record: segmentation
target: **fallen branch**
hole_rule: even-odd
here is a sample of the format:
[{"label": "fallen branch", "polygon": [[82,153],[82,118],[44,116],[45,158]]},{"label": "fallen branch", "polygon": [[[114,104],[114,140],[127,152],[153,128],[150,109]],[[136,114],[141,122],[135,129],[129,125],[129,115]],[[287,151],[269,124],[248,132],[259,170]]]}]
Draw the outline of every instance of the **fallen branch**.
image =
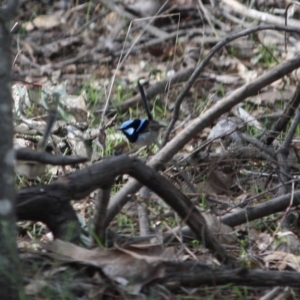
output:
[{"label": "fallen branch", "polygon": [[[172,207],[183,220],[192,230],[196,236],[207,248],[211,250],[222,263],[231,264],[235,262],[234,258],[230,256],[218,241],[215,236],[211,234],[202,215],[188,198],[178,190],[164,177],[137,159],[123,155],[106,159],[99,163],[60,178],[56,181],[48,185],[42,185],[20,190],[17,199],[17,216],[19,220],[24,220],[43,221],[50,229],[56,238],[62,238],[75,241],[78,240],[78,220],[74,217],[75,213],[71,211],[69,202],[72,200],[80,200],[84,197],[88,196],[94,190],[100,188],[107,190],[112,186],[116,177],[121,174],[127,174],[139,180],[140,183],[148,187],[164,200],[168,205]],[[101,224],[100,232],[103,232],[103,224]]]},{"label": "fallen branch", "polygon": [[260,287],[281,286],[299,287],[300,273],[296,272],[280,271],[274,271],[276,270],[268,271],[243,269],[219,270],[221,269],[213,270],[214,269],[209,270],[207,266],[200,265],[199,267],[194,263],[188,267],[188,265],[184,267],[181,263],[180,267],[173,264],[164,263],[172,269],[172,272],[166,272],[167,275],[161,281],[170,288],[179,287],[185,287],[196,288],[200,286],[211,286],[231,284],[246,286]]},{"label": "fallen branch", "polygon": [[45,164],[56,165],[62,165],[60,166],[69,165],[83,163],[88,161],[88,158],[77,156],[54,155],[53,155],[47,152],[43,152],[34,150],[27,148],[21,148],[23,149],[19,149],[15,150],[17,160],[23,160],[37,162]]}]

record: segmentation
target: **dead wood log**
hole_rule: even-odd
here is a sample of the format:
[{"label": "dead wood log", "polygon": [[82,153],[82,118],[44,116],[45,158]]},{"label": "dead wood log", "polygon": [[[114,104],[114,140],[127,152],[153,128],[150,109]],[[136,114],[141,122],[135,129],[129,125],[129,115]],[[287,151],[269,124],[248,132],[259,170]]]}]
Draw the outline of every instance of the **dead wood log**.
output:
[{"label": "dead wood log", "polygon": [[212,269],[205,265],[192,262],[190,263],[184,262],[186,263],[165,263],[166,269],[166,275],[159,281],[170,288],[183,287],[197,288],[201,286],[208,286],[225,285],[229,283],[237,285],[247,286],[262,287],[282,286],[299,287],[300,272],[269,270],[250,270],[245,268],[231,269]]},{"label": "dead wood log", "polygon": [[183,219],[192,230],[198,239],[203,242],[205,246],[213,252],[220,261],[227,264],[235,263],[235,259],[228,254],[224,248],[210,232],[203,217],[190,200],[186,197],[169,182],[170,181],[136,158],[132,158],[124,155],[123,156],[111,157],[91,166],[67,175],[48,185],[41,185],[20,190],[17,197],[17,216],[19,220],[32,220],[44,222],[52,231],[56,238],[62,238],[70,240],[78,240],[79,226],[75,213],[70,204],[70,200],[79,200],[87,196],[93,191],[99,188],[105,189],[109,188],[113,185],[115,177],[121,174],[128,174],[135,178],[152,190],[177,212],[179,216]]}]

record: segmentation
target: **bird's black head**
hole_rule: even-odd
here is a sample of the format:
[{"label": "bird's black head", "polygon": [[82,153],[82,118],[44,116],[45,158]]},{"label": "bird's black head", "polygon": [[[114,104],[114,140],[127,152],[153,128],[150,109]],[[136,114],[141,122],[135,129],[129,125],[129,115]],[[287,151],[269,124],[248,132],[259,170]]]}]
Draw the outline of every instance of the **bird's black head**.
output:
[{"label": "bird's black head", "polygon": [[146,129],[148,125],[149,121],[146,119],[133,119],[131,120],[130,120],[123,122],[120,128],[119,128],[125,135],[131,143],[135,143],[137,140],[140,134],[142,134]]}]

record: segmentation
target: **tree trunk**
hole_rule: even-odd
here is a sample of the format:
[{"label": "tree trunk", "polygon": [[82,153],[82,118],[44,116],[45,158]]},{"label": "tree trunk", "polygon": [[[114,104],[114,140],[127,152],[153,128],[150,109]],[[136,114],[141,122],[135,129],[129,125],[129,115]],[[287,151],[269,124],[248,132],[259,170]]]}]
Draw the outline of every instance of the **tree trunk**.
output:
[{"label": "tree trunk", "polygon": [[8,1],[7,7],[1,9],[0,14],[0,121],[0,188],[0,266],[0,283],[1,299],[11,300],[20,299],[22,291],[21,284],[20,267],[16,244],[16,222],[15,214],[14,165],[13,136],[13,117],[12,112],[13,102],[11,94],[11,64],[10,37],[9,30],[6,23],[15,13],[18,1]]}]

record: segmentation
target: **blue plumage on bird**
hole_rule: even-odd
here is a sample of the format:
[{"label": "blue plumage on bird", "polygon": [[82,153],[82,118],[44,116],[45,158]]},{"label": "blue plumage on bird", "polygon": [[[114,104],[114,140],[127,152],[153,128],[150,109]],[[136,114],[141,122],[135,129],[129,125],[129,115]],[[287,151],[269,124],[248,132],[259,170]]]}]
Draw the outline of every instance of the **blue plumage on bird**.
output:
[{"label": "blue plumage on bird", "polygon": [[128,120],[122,123],[121,127],[119,128],[127,138],[130,143],[136,144],[140,146],[148,146],[155,143],[159,146],[158,139],[159,130],[165,126],[154,120],[149,108],[145,93],[143,88],[138,81],[138,86],[144,105],[146,113],[147,113],[148,119],[134,119]]},{"label": "blue plumage on bird", "polygon": [[120,129],[131,143],[134,143],[140,146],[147,146],[154,143],[158,143],[157,139],[158,137],[159,130],[165,126],[161,124],[154,120],[140,119],[131,119],[133,120],[128,120],[123,123],[120,128]]}]

